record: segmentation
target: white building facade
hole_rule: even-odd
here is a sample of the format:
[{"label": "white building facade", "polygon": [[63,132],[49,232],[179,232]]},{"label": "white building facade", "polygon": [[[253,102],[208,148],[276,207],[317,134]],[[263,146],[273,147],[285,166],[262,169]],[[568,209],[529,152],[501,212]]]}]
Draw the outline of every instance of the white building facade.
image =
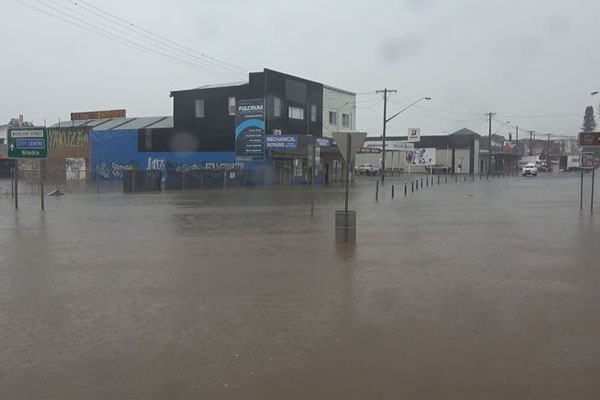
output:
[{"label": "white building facade", "polygon": [[323,85],[323,137],[332,138],[332,132],[356,131],[356,94],[351,92],[325,85]]}]

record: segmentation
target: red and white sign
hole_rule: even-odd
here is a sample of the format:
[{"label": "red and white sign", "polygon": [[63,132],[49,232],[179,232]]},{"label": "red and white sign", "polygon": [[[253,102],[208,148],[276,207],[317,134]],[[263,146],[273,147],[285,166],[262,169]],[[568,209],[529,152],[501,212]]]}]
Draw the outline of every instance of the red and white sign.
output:
[{"label": "red and white sign", "polygon": [[408,131],[408,142],[419,142],[420,140],[420,128],[409,128]]},{"label": "red and white sign", "polygon": [[581,132],[579,135],[579,145],[582,146],[600,146],[600,132]]},{"label": "red and white sign", "polygon": [[581,168],[588,169],[594,169],[595,160],[594,159],[594,153],[582,153],[581,156],[580,162]]}]

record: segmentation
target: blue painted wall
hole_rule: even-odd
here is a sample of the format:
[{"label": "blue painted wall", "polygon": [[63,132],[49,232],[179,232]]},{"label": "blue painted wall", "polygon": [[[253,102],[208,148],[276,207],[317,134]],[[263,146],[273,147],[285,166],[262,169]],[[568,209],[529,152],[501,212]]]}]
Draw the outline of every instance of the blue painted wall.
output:
[{"label": "blue painted wall", "polygon": [[[90,135],[92,180],[102,179],[109,180],[121,180],[123,175],[123,170],[135,165],[140,169],[156,169],[161,170],[165,168],[174,169],[200,169],[204,168],[211,169],[233,168],[238,167],[245,169],[259,169],[267,166],[262,162],[253,162],[235,163],[235,152],[138,152],[138,130],[91,130]],[[268,176],[265,183],[269,184],[272,179]]]}]

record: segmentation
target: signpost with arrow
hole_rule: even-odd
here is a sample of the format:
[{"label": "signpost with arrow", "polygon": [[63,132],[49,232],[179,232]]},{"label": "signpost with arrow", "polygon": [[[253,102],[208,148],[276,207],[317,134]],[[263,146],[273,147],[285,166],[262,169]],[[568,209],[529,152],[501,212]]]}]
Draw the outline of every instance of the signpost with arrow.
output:
[{"label": "signpost with arrow", "polygon": [[40,159],[41,207],[43,211],[44,208],[43,177],[42,160],[48,158],[48,150],[47,131],[45,127],[19,127],[17,128],[10,128],[7,133],[7,142],[9,159],[14,159],[15,179],[15,208],[18,209],[18,159]]},{"label": "signpost with arrow", "polygon": [[340,210],[336,211],[335,225],[336,231],[336,243],[355,243],[356,239],[356,211],[348,211],[349,189],[349,185],[351,169],[351,165],[358,150],[362,145],[367,135],[365,132],[334,132],[333,136],[337,144],[337,146],[345,162],[346,171],[345,176],[345,204],[343,212]]}]

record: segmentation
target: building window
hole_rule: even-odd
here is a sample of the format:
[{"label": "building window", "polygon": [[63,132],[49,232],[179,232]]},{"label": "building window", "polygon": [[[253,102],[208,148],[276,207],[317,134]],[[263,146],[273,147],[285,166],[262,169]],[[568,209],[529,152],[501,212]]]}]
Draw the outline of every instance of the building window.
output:
[{"label": "building window", "polygon": [[145,134],[145,146],[144,146],[146,151],[151,151],[152,149],[152,130],[150,129],[146,129]]},{"label": "building window", "polygon": [[228,100],[228,114],[231,116],[235,116],[236,112],[236,98],[234,97],[229,97]]},{"label": "building window", "polygon": [[280,97],[274,97],[274,105],[273,109],[274,113],[274,117],[281,117],[281,114],[282,102]]},{"label": "building window", "polygon": [[342,114],[342,127],[346,128],[350,128],[350,115],[348,114]]},{"label": "building window", "polygon": [[317,106],[313,104],[312,106],[311,104],[311,122],[316,122],[317,120]]},{"label": "building window", "polygon": [[292,119],[296,119],[303,120],[304,118],[304,109],[300,107],[296,107],[290,106],[288,109],[288,117]]},{"label": "building window", "polygon": [[195,114],[196,118],[203,118],[205,114],[204,113],[204,99],[200,99],[195,101]]},{"label": "building window", "polygon": [[329,111],[329,124],[332,125],[337,125],[337,112],[331,111]]}]

